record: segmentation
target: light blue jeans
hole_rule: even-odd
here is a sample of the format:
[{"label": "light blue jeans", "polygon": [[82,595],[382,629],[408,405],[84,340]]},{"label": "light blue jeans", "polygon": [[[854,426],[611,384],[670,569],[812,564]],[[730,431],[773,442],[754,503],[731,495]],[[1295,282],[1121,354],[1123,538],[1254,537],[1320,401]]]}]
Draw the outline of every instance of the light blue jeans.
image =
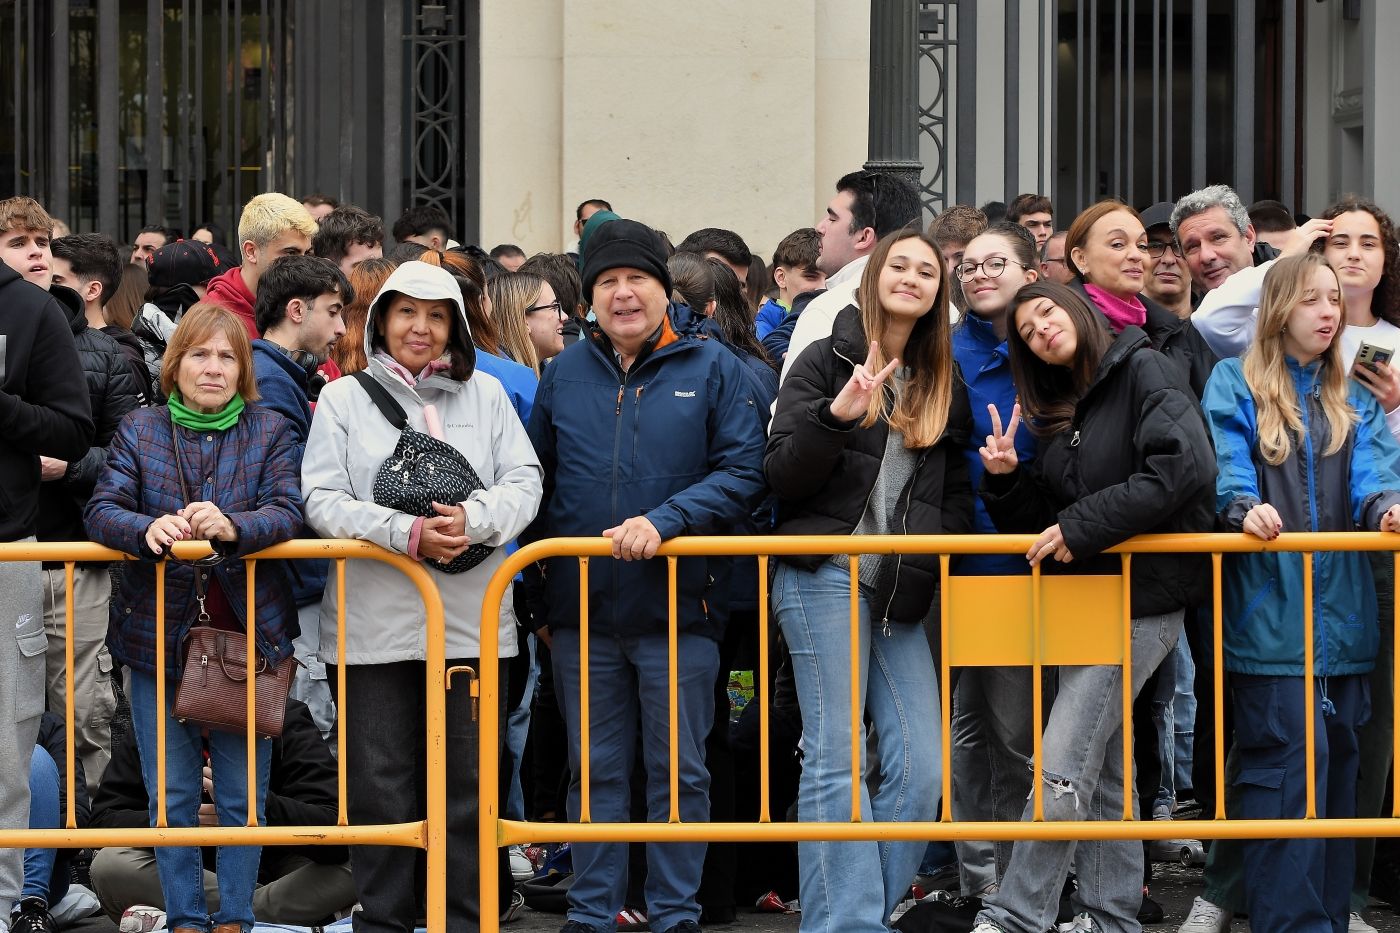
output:
[{"label": "light blue jeans", "polygon": [[[246,932],[254,925],[252,902],[262,850],[259,846],[218,846],[216,864],[221,906],[211,917],[206,907],[201,855],[199,847],[160,846],[154,850],[170,929],[184,927],[207,931],[214,925],[238,922]],[[166,776],[167,821],[170,827],[198,826],[198,812],[201,801],[203,756],[200,726],[179,722],[170,713],[177,684],[169,682],[166,691]],[[246,742],[245,735],[211,730],[208,734],[209,763],[214,779],[214,799],[219,826],[246,826],[248,801]],[[156,679],[152,675],[131,670],[128,693],[152,827],[156,824],[158,803]],[[270,770],[271,739],[257,739],[257,825],[265,825],[264,809]]]},{"label": "light blue jeans", "polygon": [[[850,670],[849,571],[826,561],[814,572],[780,563],[772,587],[773,609],[790,650],[802,716],[802,765],[797,808],[801,821],[849,822],[851,815],[851,676],[861,678],[864,716],[874,725],[881,783],[872,795],[862,779],[860,807],[862,821],[932,821],[936,816],[941,787],[939,686],[927,638],[921,625],[891,624],[888,633],[871,631],[868,598],[860,599],[859,671]],[[806,933],[885,933],[891,912],[909,888],[927,844],[923,842],[867,842],[799,842],[800,929]]]},{"label": "light blue jeans", "polygon": [[[1072,898],[1075,914],[1089,913],[1102,933],[1141,930],[1137,918],[1142,896],[1144,847],[1140,841],[1021,841],[1017,842],[999,890],[987,898],[977,919],[1009,933],[1043,933],[1055,922],[1062,886],[1072,864],[1079,884]],[[1122,666],[1060,666],[1058,689],[1042,740],[1045,820],[1121,820],[1124,802]],[[1135,698],[1146,680],[1175,646],[1183,629],[1183,610],[1132,619],[1132,693]],[[1033,819],[1033,801],[1027,800],[1023,820]]]},{"label": "light blue jeans", "polygon": [[506,819],[523,821],[526,817],[521,777],[521,764],[529,733],[533,702],[539,671],[539,663],[537,653],[537,636],[532,633],[527,635],[521,648],[528,653],[529,665],[521,701],[517,707],[508,711],[505,744],[510,756],[511,775],[504,813]]}]

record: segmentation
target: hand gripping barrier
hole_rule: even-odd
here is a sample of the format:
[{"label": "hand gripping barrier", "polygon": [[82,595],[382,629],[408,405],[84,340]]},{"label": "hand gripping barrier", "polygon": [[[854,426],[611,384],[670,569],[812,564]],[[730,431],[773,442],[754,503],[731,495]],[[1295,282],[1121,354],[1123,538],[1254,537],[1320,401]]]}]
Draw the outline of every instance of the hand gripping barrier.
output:
[{"label": "hand gripping barrier", "polygon": [[[513,553],[495,573],[483,601],[480,656],[495,655],[500,605],[519,569],[550,557],[577,557],[580,567],[581,814],[578,823],[535,823],[501,819],[497,747],[499,678],[496,665],[483,665],[480,682],[480,869],[482,930],[498,930],[498,847],[537,841],[608,842],[877,840],[1166,839],[1181,836],[1181,824],[1132,818],[1131,561],[1136,554],[1209,553],[1212,567],[1215,719],[1215,812],[1212,819],[1191,822],[1191,836],[1201,838],[1400,836],[1400,768],[1395,773],[1394,813],[1382,818],[1318,819],[1316,798],[1314,700],[1313,553],[1331,551],[1396,551],[1400,535],[1347,532],[1285,534],[1268,543],[1243,534],[1158,535],[1137,537],[1109,550],[1121,557],[1121,576],[1042,575],[1037,567],[1028,577],[950,576],[950,557],[962,554],[1026,554],[1035,535],[936,536],[693,537],[668,540],[656,556],[668,564],[670,815],[667,823],[597,823],[590,818],[588,565],[590,558],[611,558],[611,541],[603,538],[559,538],[536,542]],[[854,671],[859,628],[859,557],[872,554],[937,554],[941,569],[941,757],[951,762],[951,668],[965,666],[1029,666],[1033,673],[1033,821],[959,822],[950,766],[942,768],[942,816],[937,822],[878,823],[860,820],[861,743],[859,683],[851,677],[851,820],[845,823],[773,822],[769,804],[768,569],[774,555],[850,555],[850,641]],[[759,572],[758,665],[754,680],[760,712],[760,813],[758,823],[683,823],[679,818],[676,732],[677,560],[697,556],[756,558]],[[1291,552],[1302,554],[1307,777],[1306,816],[1302,819],[1242,820],[1226,818],[1221,574],[1223,554]],[[1119,820],[1046,822],[1043,809],[1042,750],[1042,667],[1062,665],[1118,665],[1122,667],[1124,811]],[[1400,637],[1396,637],[1396,669],[1400,671]],[[1400,724],[1400,693],[1392,698]],[[1400,733],[1397,729],[1395,755],[1400,762]]]},{"label": "hand gripping barrier", "polygon": [[[159,782],[157,826],[152,828],[76,829],[74,781],[74,692],[67,691],[66,809],[64,828],[37,830],[0,830],[0,847],[76,848],[113,846],[294,845],[393,845],[427,850],[427,926],[435,933],[446,929],[445,895],[447,886],[445,760],[445,642],[443,609],[438,590],[428,571],[411,559],[366,542],[343,540],[295,540],[277,545],[246,557],[248,605],[254,606],[254,585],[257,561],[276,559],[331,559],[336,569],[330,584],[338,588],[337,657],[345,657],[345,560],[354,559],[377,560],[397,568],[415,585],[426,609],[426,662],[427,768],[426,819],[402,824],[350,826],[347,815],[346,771],[348,764],[346,744],[345,664],[338,665],[338,812],[336,826],[274,827],[256,826],[256,737],[250,729],[247,735],[249,804],[248,826],[170,828],[166,824],[165,717],[158,717]],[[92,543],[0,543],[0,562],[62,561],[66,578],[66,683],[73,684],[73,574],[76,563],[123,561],[130,556]],[[157,708],[166,708],[165,647],[165,561],[156,564],[157,606]],[[192,560],[211,554],[211,547],[204,542],[181,542],[173,546],[176,557]],[[255,679],[247,678],[248,722],[254,721]],[[251,626],[246,645],[250,660],[256,651]]]}]

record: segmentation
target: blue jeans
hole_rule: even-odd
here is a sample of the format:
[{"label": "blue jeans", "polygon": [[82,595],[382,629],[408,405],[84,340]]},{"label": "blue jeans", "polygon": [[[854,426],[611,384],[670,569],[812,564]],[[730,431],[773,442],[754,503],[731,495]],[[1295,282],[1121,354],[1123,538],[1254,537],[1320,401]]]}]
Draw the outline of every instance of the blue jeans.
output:
[{"label": "blue jeans", "polygon": [[[1305,694],[1303,677],[1259,676],[1231,673],[1231,690],[1235,713],[1235,747],[1239,768],[1235,783],[1240,807],[1230,815],[1244,819],[1303,818],[1306,799]],[[1313,933],[1345,933],[1348,925],[1354,870],[1354,839],[1243,839],[1245,895],[1252,929],[1263,931],[1309,931]],[[1318,818],[1345,818],[1355,816],[1359,755],[1359,730],[1371,714],[1368,675],[1315,678],[1316,797]]]},{"label": "blue jeans", "polygon": [[[1032,668],[1020,666],[967,667],[960,670],[953,691],[953,710],[951,719],[953,779],[951,808],[956,821],[1019,821],[1032,783],[1024,763],[1031,757],[1033,742],[1033,695]],[[959,840],[955,843],[962,893],[979,896],[1001,880],[1009,864],[1013,847],[1011,841]]]},{"label": "blue jeans", "polygon": [[[801,821],[849,822],[851,817],[851,678],[858,675],[863,686],[864,710],[876,730],[880,783],[872,795],[862,779],[860,807],[862,821],[929,821],[936,817],[941,785],[939,689],[933,659],[922,625],[892,624],[888,634],[870,632],[868,599],[860,599],[859,671],[850,670],[849,571],[826,561],[813,572],[780,563],[772,587],[773,609],[790,650],[802,719],[802,769],[798,794],[798,816]],[[923,842],[865,842],[799,842],[801,930],[828,933],[885,933],[891,911],[907,891],[927,845]]]},{"label": "blue jeans", "polygon": [[[592,633],[589,646],[590,736],[590,809],[593,822],[629,822],[630,782],[639,728],[646,775],[648,821],[667,822],[670,813],[669,764],[668,636],[664,635],[620,636]],[[709,821],[709,774],[705,761],[705,743],[714,720],[714,691],[719,662],[718,643],[704,636],[680,633],[677,651],[678,784],[680,817],[685,822]],[[703,843],[649,843],[646,847],[647,873],[644,898],[651,929],[663,933],[685,920],[699,921],[698,892],[707,845]],[[627,888],[628,847],[626,843],[573,844],[574,882],[568,893],[568,918],[610,933],[616,929],[616,914],[623,906]],[[564,628],[553,635],[553,670],[561,710],[567,723],[571,777],[568,799],[569,820],[579,820],[581,781],[581,730],[579,632]]]},{"label": "blue jeans", "polygon": [[[31,760],[30,771],[30,816],[29,825],[31,829],[51,829],[60,827],[62,818],[60,802],[60,774],[57,764],[45,748],[36,744]],[[67,875],[55,880],[54,871],[58,852],[54,849],[25,849],[24,854],[24,878],[22,897],[41,897],[50,907],[63,897],[68,887]]]},{"label": "blue jeans", "polygon": [[[175,683],[166,684],[167,710],[159,714],[156,705],[156,683],[154,675],[131,671],[128,694],[145,787],[148,795],[151,825],[155,827],[158,814],[157,715],[165,715],[167,820],[170,827],[197,826],[201,801],[203,757],[200,726],[180,723],[168,712],[174,701]],[[220,891],[220,909],[211,917],[205,903],[201,854],[198,847],[157,846],[156,859],[170,929],[185,927],[206,931],[219,924],[240,923],[246,932],[254,925],[252,902],[261,854],[260,846],[219,846],[215,865]],[[219,826],[247,825],[246,736],[213,730],[208,731],[209,764],[213,773],[214,797]],[[257,740],[257,823],[265,825],[264,809],[270,768],[271,739]]]},{"label": "blue jeans", "polygon": [[[1042,741],[1044,820],[1121,820],[1124,802],[1122,666],[1118,665],[1059,666],[1059,683]],[[1142,896],[1144,847],[1140,841],[1022,841],[1017,842],[999,890],[987,898],[977,919],[1011,933],[1043,933],[1056,919],[1062,885],[1072,864],[1079,884],[1072,898],[1076,915],[1087,911],[1103,933],[1140,930],[1137,918]],[[1183,610],[1132,619],[1131,693],[1135,698],[1150,675],[1175,647],[1183,627]],[[1027,800],[1023,820],[1033,820],[1033,801]]]}]

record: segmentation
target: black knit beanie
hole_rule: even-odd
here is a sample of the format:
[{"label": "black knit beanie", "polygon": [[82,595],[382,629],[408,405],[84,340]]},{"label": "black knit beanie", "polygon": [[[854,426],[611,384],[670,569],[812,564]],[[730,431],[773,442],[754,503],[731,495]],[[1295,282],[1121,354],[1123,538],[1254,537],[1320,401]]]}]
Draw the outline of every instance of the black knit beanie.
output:
[{"label": "black knit beanie", "polygon": [[582,279],[583,294],[591,300],[593,286],[598,277],[606,270],[621,267],[637,268],[660,280],[667,296],[671,294],[673,286],[667,263],[666,249],[659,235],[648,226],[633,220],[617,219],[602,224],[589,239],[583,260]]}]

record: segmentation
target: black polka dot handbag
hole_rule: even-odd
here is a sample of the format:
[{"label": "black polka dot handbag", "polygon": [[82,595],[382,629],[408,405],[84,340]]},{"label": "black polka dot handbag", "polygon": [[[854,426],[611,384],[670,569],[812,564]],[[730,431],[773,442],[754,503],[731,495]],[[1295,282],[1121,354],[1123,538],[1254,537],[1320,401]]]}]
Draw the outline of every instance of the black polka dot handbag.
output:
[{"label": "black polka dot handbag", "polygon": [[[430,517],[437,515],[432,503],[452,504],[465,502],[472,491],[484,489],[484,484],[464,455],[454,447],[410,426],[404,411],[385,388],[367,372],[361,371],[351,375],[366,391],[387,420],[402,432],[394,450],[379,469],[373,485],[373,500],[376,504],[417,516]],[[455,574],[470,570],[485,560],[495,548],[474,543],[452,561],[445,563],[430,558],[423,561],[426,566],[444,573]]]}]

